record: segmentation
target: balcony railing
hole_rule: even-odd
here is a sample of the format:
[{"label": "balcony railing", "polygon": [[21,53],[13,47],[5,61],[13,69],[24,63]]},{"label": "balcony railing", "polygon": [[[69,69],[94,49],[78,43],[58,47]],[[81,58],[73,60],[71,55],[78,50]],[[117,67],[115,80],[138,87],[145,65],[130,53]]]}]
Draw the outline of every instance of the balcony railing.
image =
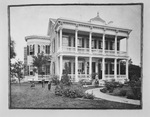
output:
[{"label": "balcony railing", "polygon": [[[62,48],[63,49],[58,51],[69,52],[74,53],[76,51],[75,47],[67,47],[63,46]],[[78,48],[77,51],[79,53],[87,53],[87,55],[90,51],[90,49],[88,48]],[[101,49],[91,49],[92,54],[103,54],[103,50]],[[108,55],[115,55],[115,50],[105,50],[105,54]],[[120,56],[125,56],[128,54],[126,52],[122,51],[117,51],[117,55]]]},{"label": "balcony railing", "polygon": [[75,47],[67,47],[63,46],[62,48],[64,52],[75,52]]},{"label": "balcony railing", "polygon": [[102,49],[92,49],[92,53],[95,54],[102,54]]},{"label": "balcony railing", "polygon": [[127,54],[127,52],[123,51],[117,51],[117,54],[120,56],[126,56]]},{"label": "balcony railing", "polygon": [[[90,75],[88,74],[78,74],[78,79],[80,80],[85,79],[90,80]],[[69,78],[70,76],[71,81],[75,81],[75,74],[68,74]]]},{"label": "balcony railing", "polygon": [[78,52],[81,53],[89,53],[89,48],[78,48]]},{"label": "balcony railing", "polygon": [[115,54],[115,50],[105,50],[105,54],[110,55],[114,55]]}]

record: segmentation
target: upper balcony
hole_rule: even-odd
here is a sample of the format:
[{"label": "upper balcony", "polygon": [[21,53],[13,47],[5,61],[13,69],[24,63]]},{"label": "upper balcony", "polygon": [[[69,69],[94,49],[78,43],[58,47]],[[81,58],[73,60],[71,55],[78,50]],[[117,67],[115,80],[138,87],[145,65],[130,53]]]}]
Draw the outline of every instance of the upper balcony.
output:
[{"label": "upper balcony", "polygon": [[115,53],[115,50],[105,50],[103,54],[103,50],[101,49],[91,49],[91,52],[89,48],[77,48],[77,52],[75,47],[71,47],[63,46],[61,50],[59,48],[58,52],[70,53],[74,53],[87,54],[100,55],[113,56],[117,55],[115,56],[127,56],[127,52],[123,51],[117,51],[117,53]]}]

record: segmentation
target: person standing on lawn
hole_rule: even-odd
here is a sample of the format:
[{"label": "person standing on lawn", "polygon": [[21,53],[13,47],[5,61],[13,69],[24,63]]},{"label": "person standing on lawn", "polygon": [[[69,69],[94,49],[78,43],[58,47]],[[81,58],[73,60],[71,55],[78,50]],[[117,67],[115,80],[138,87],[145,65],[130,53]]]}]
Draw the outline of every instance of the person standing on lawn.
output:
[{"label": "person standing on lawn", "polygon": [[48,83],[48,90],[51,90],[51,86],[52,82],[51,79]]},{"label": "person standing on lawn", "polygon": [[46,87],[45,86],[45,79],[42,79],[42,88]]}]

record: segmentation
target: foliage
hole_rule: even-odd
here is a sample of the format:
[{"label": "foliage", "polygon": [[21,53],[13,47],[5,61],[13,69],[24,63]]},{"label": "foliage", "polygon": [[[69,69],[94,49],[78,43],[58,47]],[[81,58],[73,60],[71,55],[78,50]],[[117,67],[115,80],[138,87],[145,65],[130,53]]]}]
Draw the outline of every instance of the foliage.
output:
[{"label": "foliage", "polygon": [[61,83],[60,84],[56,86],[55,91],[55,95],[63,96],[73,98],[79,97],[83,97],[84,95],[83,89],[82,86],[78,85],[73,85],[67,86]]},{"label": "foliage", "polygon": [[133,92],[132,91],[128,91],[126,95],[127,98],[130,99],[135,99],[136,98]]},{"label": "foliage", "polygon": [[70,86],[72,84],[71,80],[68,75],[69,71],[69,69],[66,63],[65,65],[65,72],[61,78],[61,83],[62,83],[67,86]]},{"label": "foliage", "polygon": [[113,81],[110,82],[106,81],[105,84],[105,86],[110,93],[112,93],[114,89],[114,88],[121,87],[124,85],[119,82]]},{"label": "foliage", "polygon": [[86,99],[94,99],[94,95],[93,94],[85,93],[83,97]]},{"label": "foliage", "polygon": [[135,99],[141,99],[141,80],[139,79],[138,81],[134,80],[128,82],[128,85],[130,85],[132,89],[134,96],[135,94]]},{"label": "foliage", "polygon": [[60,84],[59,83],[59,77],[56,75],[54,75],[50,78],[52,78],[52,83],[54,83],[56,85]]},{"label": "foliage", "polygon": [[19,84],[20,82],[20,81],[23,77],[23,72],[22,71],[24,67],[23,62],[18,60],[17,59],[17,63],[16,61],[13,65],[12,63],[11,70],[11,74],[16,77],[18,78]]},{"label": "foliage", "polygon": [[15,45],[15,41],[13,40],[11,40],[10,45],[10,59],[17,57],[16,56],[15,50],[14,49]]},{"label": "foliage", "polygon": [[38,70],[38,74],[39,74],[43,73],[42,66],[46,65],[47,61],[48,63],[49,57],[48,56],[44,56],[44,55],[43,51],[41,54],[37,54],[37,56],[33,56],[33,63],[32,63],[35,68],[36,66]]},{"label": "foliage", "polygon": [[105,93],[107,92],[107,88],[105,87],[99,90],[102,92]]}]

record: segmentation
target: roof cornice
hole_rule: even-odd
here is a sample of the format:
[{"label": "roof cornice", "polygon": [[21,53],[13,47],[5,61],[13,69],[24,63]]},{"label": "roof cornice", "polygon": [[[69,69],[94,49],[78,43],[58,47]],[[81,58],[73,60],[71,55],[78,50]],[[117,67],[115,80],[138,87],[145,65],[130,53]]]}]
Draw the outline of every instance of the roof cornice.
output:
[{"label": "roof cornice", "polygon": [[82,23],[82,24],[94,27],[98,27],[106,29],[114,30],[123,31],[124,31],[129,33],[133,30],[125,28],[116,27],[105,25],[94,24],[90,22],[86,22],[80,21],[69,19],[62,18],[58,18],[56,21],[55,26],[54,26],[55,28],[58,22],[59,21],[63,21],[61,22],[65,21],[77,24],[80,23],[78,24]]},{"label": "roof cornice", "polygon": [[36,35],[32,35],[30,36],[26,36],[25,39],[26,41],[30,39],[36,39],[49,40],[50,42],[50,36],[40,36]]}]

